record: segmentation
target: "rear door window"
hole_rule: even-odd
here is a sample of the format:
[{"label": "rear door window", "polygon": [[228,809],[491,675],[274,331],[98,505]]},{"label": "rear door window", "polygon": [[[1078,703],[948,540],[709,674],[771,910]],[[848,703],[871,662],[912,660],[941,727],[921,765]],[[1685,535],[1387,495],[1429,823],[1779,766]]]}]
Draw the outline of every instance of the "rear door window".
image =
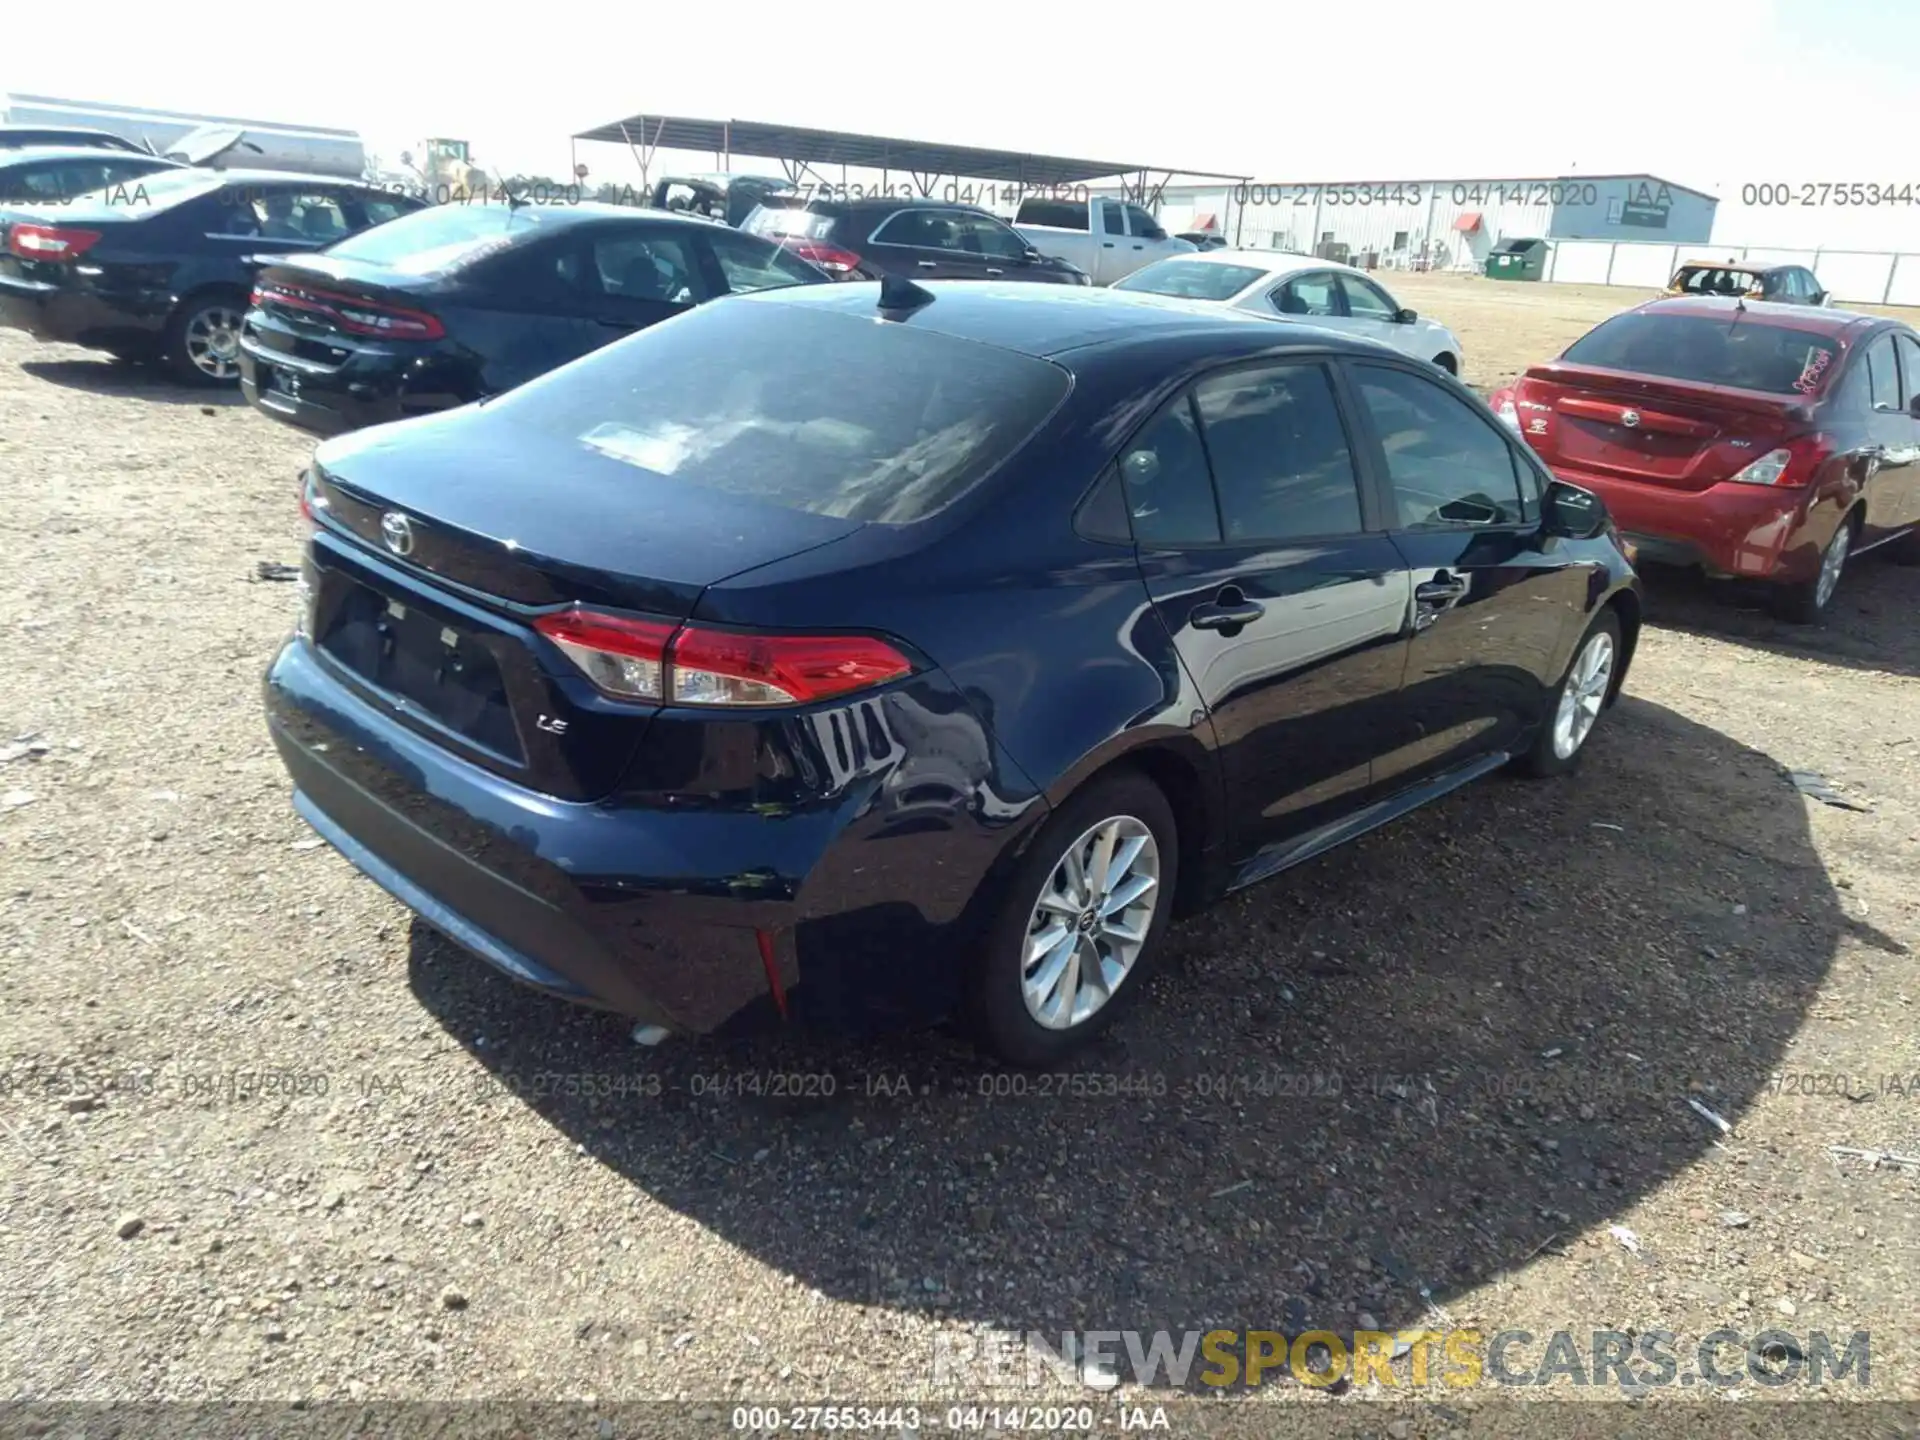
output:
[{"label": "rear door window", "polygon": [[792,291],[693,308],[670,324],[656,325],[508,392],[487,406],[501,421],[576,444],[663,480],[753,498],[795,510],[878,523],[907,524],[934,514],[969,491],[1024,445],[1065,397],[1070,383],[1066,372],[1044,360],[906,325],[877,325],[869,318],[816,309]]},{"label": "rear door window", "polygon": [[1303,364],[1236,371],[1204,380],[1195,387],[1194,398],[1217,491],[1221,523],[1226,541],[1288,540],[1354,534],[1363,530],[1357,476],[1350,445],[1325,367]]},{"label": "rear door window", "polygon": [[1382,450],[1401,529],[1443,529],[1518,524],[1526,520],[1514,454],[1498,427],[1438,384],[1403,369],[1357,364],[1352,370]]}]

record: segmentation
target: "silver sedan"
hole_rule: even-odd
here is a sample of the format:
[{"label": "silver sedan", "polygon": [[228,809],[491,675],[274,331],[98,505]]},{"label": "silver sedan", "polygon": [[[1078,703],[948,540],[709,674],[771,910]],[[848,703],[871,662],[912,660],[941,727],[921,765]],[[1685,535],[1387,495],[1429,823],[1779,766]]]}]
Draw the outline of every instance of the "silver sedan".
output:
[{"label": "silver sedan", "polygon": [[1403,306],[1371,276],[1357,268],[1310,256],[1271,251],[1222,249],[1161,259],[1116,282],[1111,289],[1213,303],[1271,318],[1321,327],[1376,340],[1457,376],[1463,353],[1458,339],[1446,327]]}]

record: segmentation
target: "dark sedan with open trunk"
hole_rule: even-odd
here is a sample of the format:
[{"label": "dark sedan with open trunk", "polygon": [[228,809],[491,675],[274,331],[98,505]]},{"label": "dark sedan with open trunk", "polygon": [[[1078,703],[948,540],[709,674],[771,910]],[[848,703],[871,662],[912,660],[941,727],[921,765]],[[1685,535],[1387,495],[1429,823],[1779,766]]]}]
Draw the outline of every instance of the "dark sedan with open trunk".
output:
[{"label": "dark sedan with open trunk", "polygon": [[773,1018],[902,1023],[960,1010],[989,1049],[1020,1064],[1050,1063],[1093,1036],[1141,992],[1169,916],[1305,860],[1507,763],[1544,775],[1569,770],[1625,675],[1641,620],[1635,579],[1596,499],[1560,483],[1455,380],[1383,347],[1301,327],[1078,287],[893,282],[792,287],[702,307],[476,406],[323,441],[303,485],[310,528],[302,619],[265,679],[270,729],[310,824],[429,923],[528,985],[638,1017],[643,1042]]},{"label": "dark sedan with open trunk", "polygon": [[794,284],[828,283],[828,275],[767,241],[707,219],[638,208],[588,203],[562,206],[512,205],[442,206],[407,216],[312,255],[291,256],[260,271],[239,340],[242,391],[263,413],[323,434],[445,409],[494,395],[620,338],[717,297]]}]

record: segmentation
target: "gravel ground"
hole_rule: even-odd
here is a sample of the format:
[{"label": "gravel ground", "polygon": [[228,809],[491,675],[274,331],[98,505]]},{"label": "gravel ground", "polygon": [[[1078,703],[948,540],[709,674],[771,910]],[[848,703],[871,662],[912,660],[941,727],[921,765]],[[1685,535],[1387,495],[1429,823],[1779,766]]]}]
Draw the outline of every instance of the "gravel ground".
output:
[{"label": "gravel ground", "polygon": [[[137,370],[0,332],[0,957],[0,1396],[65,1399],[682,1399],[724,1419],[734,1401],[1111,1398],[1062,1381],[1010,1392],[934,1371],[936,1344],[966,1348],[989,1330],[1398,1328],[1435,1319],[1493,1330],[1871,1331],[1871,1385],[1740,1387],[1743,1397],[1920,1398],[1912,1320],[1920,1251],[1920,1173],[1833,1152],[1836,1145],[1919,1156],[1920,572],[1863,558],[1824,629],[1776,626],[1741,591],[1659,574],[1630,691],[1568,781],[1490,780],[1179,927],[1154,994],[1067,1079],[997,1075],[945,1033],[850,1047],[808,1038],[635,1049],[620,1023],[527,993],[422,929],[295,818],[259,712],[259,675],[293,620],[294,587],[257,578],[257,564],[297,560],[295,476],[307,443],[235,402],[176,390]],[[1396,288],[1459,331],[1482,386],[1567,343],[1624,294],[1411,277]],[[1786,771],[1820,772],[1856,810],[1803,798]],[[1263,1386],[1251,1403],[1334,1403],[1292,1381]],[[1699,1402],[1703,1387],[1656,1392],[1652,1403]]]}]

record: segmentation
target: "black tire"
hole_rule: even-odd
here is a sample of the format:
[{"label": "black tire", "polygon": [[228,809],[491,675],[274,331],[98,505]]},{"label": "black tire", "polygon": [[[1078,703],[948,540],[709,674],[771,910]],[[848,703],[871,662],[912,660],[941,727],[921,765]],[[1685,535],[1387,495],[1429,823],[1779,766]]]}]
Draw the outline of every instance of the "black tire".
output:
[{"label": "black tire", "polygon": [[212,288],[194,293],[182,301],[169,319],[160,348],[160,360],[171,377],[185,384],[204,386],[238,386],[239,374],[236,356],[229,375],[216,375],[196,361],[194,352],[200,345],[199,321],[215,312],[225,311],[235,318],[234,329],[247,308],[247,296],[236,289]]},{"label": "black tire", "polygon": [[[1853,542],[1857,539],[1857,512],[1849,512],[1822,553],[1820,565],[1809,579],[1793,584],[1784,584],[1773,587],[1769,600],[1773,613],[1781,619],[1794,624],[1817,624],[1829,614],[1840,583],[1844,581],[1846,563],[1850,559]],[[1835,546],[1844,544],[1845,548],[1840,559],[1841,569],[1827,593],[1822,595],[1822,578],[1825,573],[1827,561]]]},{"label": "black tire", "polygon": [[[1012,1065],[1037,1068],[1055,1064],[1091,1041],[1136,1002],[1155,966],[1178,881],[1178,830],[1170,804],[1158,785],[1136,771],[1120,771],[1083,788],[1049,818],[1008,881],[982,951],[968,978],[968,1017],[976,1042]],[[1122,817],[1144,826],[1153,839],[1159,870],[1151,915],[1138,954],[1106,1000],[1081,1021],[1066,1028],[1049,1028],[1034,1017],[1024,997],[1029,928],[1044,887],[1051,889],[1054,875],[1075,842],[1106,820]]]},{"label": "black tire", "polygon": [[[1554,690],[1533,744],[1519,759],[1517,769],[1528,777],[1545,778],[1565,774],[1576,768],[1612,697],[1622,657],[1622,631],[1617,612],[1610,606],[1598,614],[1572,652],[1566,673]],[[1561,705],[1591,644],[1602,633],[1609,638],[1610,646],[1605,689],[1601,693],[1601,708],[1567,754],[1561,755],[1556,738]]]}]

